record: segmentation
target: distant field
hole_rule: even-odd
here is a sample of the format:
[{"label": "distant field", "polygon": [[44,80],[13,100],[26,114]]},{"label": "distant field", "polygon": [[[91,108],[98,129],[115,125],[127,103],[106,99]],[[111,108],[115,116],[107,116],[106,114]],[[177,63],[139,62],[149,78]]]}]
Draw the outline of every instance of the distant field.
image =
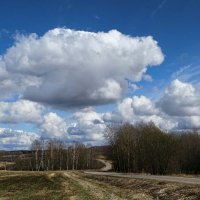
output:
[{"label": "distant field", "polygon": [[4,169],[15,164],[14,162],[0,162],[0,169]]},{"label": "distant field", "polygon": [[24,200],[28,199],[35,200],[55,200],[59,199],[68,200],[120,200],[124,199],[130,200],[134,199],[143,200],[157,199],[161,200],[163,199],[170,200],[168,199],[177,200],[196,200],[200,199],[200,187],[195,185],[180,184],[163,182],[148,180],[142,180],[121,178],[87,175],[81,172],[64,171],[58,172],[18,172],[0,171],[0,200]]}]

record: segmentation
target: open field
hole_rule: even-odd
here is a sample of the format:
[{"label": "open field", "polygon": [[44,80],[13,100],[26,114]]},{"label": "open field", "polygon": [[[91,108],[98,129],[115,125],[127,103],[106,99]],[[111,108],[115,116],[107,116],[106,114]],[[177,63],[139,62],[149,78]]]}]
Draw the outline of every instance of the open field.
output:
[{"label": "open field", "polygon": [[150,180],[144,180],[124,178],[89,175],[82,172],[63,171],[59,172],[16,172],[0,171],[0,200],[5,200],[30,199],[34,200],[45,199],[54,200],[58,199],[71,200],[107,200],[105,199],[114,200],[126,199],[129,200],[136,199],[140,200],[155,199],[166,199],[195,200],[200,199],[200,187],[197,185],[181,184],[158,181]]}]

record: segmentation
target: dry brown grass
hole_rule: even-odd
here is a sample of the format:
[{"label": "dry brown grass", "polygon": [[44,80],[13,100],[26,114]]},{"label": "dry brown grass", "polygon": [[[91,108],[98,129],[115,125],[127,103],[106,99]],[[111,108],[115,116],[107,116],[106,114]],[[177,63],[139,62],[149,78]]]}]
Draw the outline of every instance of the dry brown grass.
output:
[{"label": "dry brown grass", "polygon": [[105,200],[153,200],[200,200],[200,186],[183,184],[171,183],[158,181],[137,179],[123,178],[90,175],[86,175],[82,172],[67,171],[43,172],[18,172],[0,171],[0,200],[31,199],[33,200],[46,199],[86,200],[96,200],[100,199]]},{"label": "dry brown grass", "polygon": [[5,169],[10,166],[16,164],[13,162],[0,162],[0,169],[4,170]]},{"label": "dry brown grass", "polygon": [[88,175],[84,175],[87,179],[95,180],[101,183],[106,183],[106,184],[115,186],[119,188],[122,188],[134,194],[138,194],[138,198],[135,199],[145,199],[145,198],[140,196],[143,194],[147,198],[146,199],[169,200],[199,200],[200,198],[200,186],[196,185],[173,183],[150,180],[133,179],[125,178],[121,178],[102,176]]}]

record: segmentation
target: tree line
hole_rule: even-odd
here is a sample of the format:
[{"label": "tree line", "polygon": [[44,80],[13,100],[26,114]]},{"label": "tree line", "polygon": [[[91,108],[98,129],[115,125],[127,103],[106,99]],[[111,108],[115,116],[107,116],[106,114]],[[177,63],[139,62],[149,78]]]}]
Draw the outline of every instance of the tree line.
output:
[{"label": "tree line", "polygon": [[89,148],[83,144],[74,142],[74,143],[68,146],[62,141],[57,139],[49,140],[38,139],[38,140],[33,141],[30,152],[24,156],[19,156],[15,161],[15,165],[13,166],[13,170],[22,170],[37,171],[60,170],[75,170],[92,169],[101,167],[101,163],[96,162],[96,154],[95,149],[91,147]]},{"label": "tree line", "polygon": [[[160,129],[153,123],[146,124],[142,123],[134,125],[126,123],[126,124],[112,125],[108,126],[105,136],[109,145],[106,147],[88,147],[83,144],[75,142],[69,145],[60,140],[54,139],[48,140],[40,139],[33,142],[30,151],[0,152],[0,162],[3,163],[0,169],[39,171],[58,170],[74,170],[97,169],[101,168],[103,164],[97,161],[98,155],[103,155],[113,161],[113,170],[119,172],[129,172],[159,174],[171,174],[173,173],[200,174],[200,134],[196,131],[173,133],[166,132]],[[11,164],[5,167],[7,161]]]},{"label": "tree line", "polygon": [[113,160],[114,170],[118,172],[141,172],[155,174],[166,174],[179,173],[196,174],[200,173],[200,137],[197,131],[192,131],[177,133],[168,133],[158,128],[154,123],[150,123],[146,124],[141,123],[136,125],[126,124],[119,125],[109,126],[106,133],[106,137],[108,141],[111,148],[109,155],[112,160]]}]

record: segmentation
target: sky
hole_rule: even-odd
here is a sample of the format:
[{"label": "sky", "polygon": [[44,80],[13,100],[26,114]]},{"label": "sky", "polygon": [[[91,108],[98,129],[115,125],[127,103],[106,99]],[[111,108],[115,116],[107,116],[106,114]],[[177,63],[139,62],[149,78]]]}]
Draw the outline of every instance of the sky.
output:
[{"label": "sky", "polygon": [[195,0],[70,0],[0,0],[0,149],[6,150],[29,149],[33,140],[41,138],[48,139],[59,139],[67,143],[80,142],[90,145],[100,145],[105,144],[104,134],[108,124],[150,122],[154,122],[157,126],[166,131],[194,130],[200,128],[200,29],[199,25],[200,17],[200,1]]}]

